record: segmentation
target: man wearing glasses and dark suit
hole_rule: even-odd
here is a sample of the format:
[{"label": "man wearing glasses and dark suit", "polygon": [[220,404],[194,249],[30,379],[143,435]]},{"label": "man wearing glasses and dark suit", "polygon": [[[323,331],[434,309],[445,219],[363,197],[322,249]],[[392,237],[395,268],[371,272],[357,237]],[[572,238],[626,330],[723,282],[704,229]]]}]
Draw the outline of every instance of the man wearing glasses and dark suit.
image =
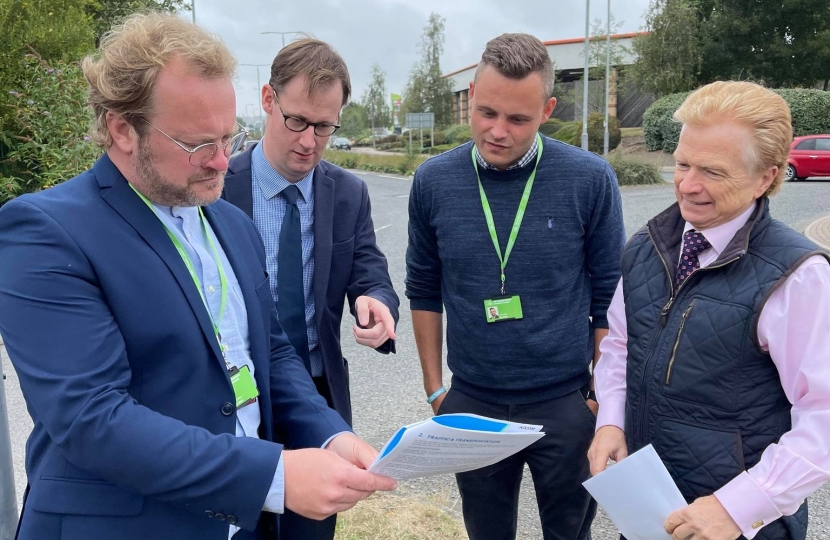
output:
[{"label": "man wearing glasses and dark suit", "polygon": [[[321,159],[329,138],[337,130],[341,111],[351,93],[349,73],[343,59],[327,44],[315,39],[301,39],[282,49],[272,63],[270,80],[261,90],[263,110],[268,114],[267,129],[261,143],[230,160],[223,198],[245,211],[253,220],[264,241],[273,299],[277,306],[280,323],[311,375],[319,392],[350,425],[352,421],[347,363],[340,349],[340,327],[345,297],[356,322],[353,332],[356,341],[384,353],[395,352],[394,342],[399,302],[388,273],[387,261],[376,244],[367,187],[359,178]],[[333,539],[336,515],[320,523],[287,512],[281,519],[282,539]]]}]

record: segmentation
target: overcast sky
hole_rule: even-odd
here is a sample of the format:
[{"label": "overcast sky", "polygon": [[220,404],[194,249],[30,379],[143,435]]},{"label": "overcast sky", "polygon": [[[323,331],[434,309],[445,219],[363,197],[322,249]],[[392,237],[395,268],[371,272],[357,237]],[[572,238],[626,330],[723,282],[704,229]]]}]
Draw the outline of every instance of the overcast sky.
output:
[{"label": "overcast sky", "polygon": [[[411,70],[418,58],[417,46],[430,13],[435,12],[445,18],[445,51],[441,61],[442,72],[447,73],[477,62],[488,40],[505,32],[524,32],[532,34],[544,41],[582,37],[585,31],[585,0],[248,0],[195,0],[197,23],[222,37],[243,64],[268,64],[260,68],[260,83],[266,83],[270,73],[270,64],[282,44],[282,35],[262,35],[266,31],[303,31],[329,43],[343,56],[349,68],[353,89],[353,99],[359,100],[369,82],[372,64],[377,63],[386,72],[387,92],[402,93]],[[620,24],[620,33],[641,30],[649,0],[612,0],[612,14]],[[240,66],[236,84],[238,113],[254,111],[259,104],[256,67]],[[591,19],[605,19],[607,0],[591,0]],[[285,35],[286,44],[297,37]]]}]

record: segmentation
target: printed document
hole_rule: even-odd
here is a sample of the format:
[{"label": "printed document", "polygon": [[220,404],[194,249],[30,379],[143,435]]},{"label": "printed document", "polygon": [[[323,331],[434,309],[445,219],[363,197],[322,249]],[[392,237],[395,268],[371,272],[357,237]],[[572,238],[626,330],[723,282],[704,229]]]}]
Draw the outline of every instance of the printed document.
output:
[{"label": "printed document", "polygon": [[524,424],[498,420],[472,414],[446,414],[400,428],[384,446],[368,471],[401,480],[434,475],[462,472],[476,469],[496,463],[522,450],[545,435],[540,425]]},{"label": "printed document", "polygon": [[584,486],[608,515],[622,534],[629,540],[671,540],[671,535],[667,534],[663,526],[664,522],[672,512],[684,508],[687,504],[673,480],[652,445],[648,445],[583,483]]}]

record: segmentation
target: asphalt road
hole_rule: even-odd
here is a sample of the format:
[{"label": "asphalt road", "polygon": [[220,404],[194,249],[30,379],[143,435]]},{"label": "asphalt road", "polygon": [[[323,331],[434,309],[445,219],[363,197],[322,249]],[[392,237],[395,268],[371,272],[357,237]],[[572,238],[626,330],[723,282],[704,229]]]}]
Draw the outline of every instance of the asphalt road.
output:
[{"label": "asphalt road", "polygon": [[[411,180],[401,177],[363,173],[361,177],[368,183],[373,207],[373,217],[379,245],[388,258],[392,280],[402,302],[396,355],[385,356],[355,344],[351,336],[352,319],[346,316],[342,329],[344,353],[350,363],[352,394],[356,432],[379,449],[399,426],[419,421],[431,414],[430,408],[424,401],[421,373],[412,332],[408,306],[403,294],[405,271],[404,261],[407,239],[407,205]],[[772,201],[772,214],[801,232],[813,220],[830,213],[830,181],[788,183]],[[25,486],[24,447],[31,425],[14,373],[8,361],[4,359],[3,368],[8,377],[6,386],[18,499],[20,500]],[[622,188],[626,232],[630,236],[651,217],[675,201],[673,189],[668,185]],[[437,477],[404,482],[399,489],[402,494],[436,494],[460,509],[453,477]],[[811,498],[809,540],[830,540],[830,488],[825,487]],[[530,478],[528,474],[523,484],[519,520],[519,539],[538,539],[542,537]],[[595,540],[617,540],[616,528],[601,514],[595,522],[593,531]],[[445,368],[445,382],[449,383],[449,373]]]}]

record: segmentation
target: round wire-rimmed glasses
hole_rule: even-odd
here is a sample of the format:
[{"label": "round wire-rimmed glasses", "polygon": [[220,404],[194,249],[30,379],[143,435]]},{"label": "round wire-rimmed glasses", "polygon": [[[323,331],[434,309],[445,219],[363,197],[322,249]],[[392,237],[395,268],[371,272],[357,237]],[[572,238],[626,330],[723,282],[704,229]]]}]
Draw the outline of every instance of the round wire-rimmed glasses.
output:
[{"label": "round wire-rimmed glasses", "polygon": [[246,139],[249,133],[245,127],[238,123],[239,132],[231,136],[227,142],[221,144],[217,143],[205,143],[192,148],[175,139],[144,118],[140,118],[145,122],[177,145],[189,154],[189,163],[193,166],[202,166],[214,157],[219,148],[222,148],[223,152],[226,157],[230,157],[236,150],[240,148]]}]

